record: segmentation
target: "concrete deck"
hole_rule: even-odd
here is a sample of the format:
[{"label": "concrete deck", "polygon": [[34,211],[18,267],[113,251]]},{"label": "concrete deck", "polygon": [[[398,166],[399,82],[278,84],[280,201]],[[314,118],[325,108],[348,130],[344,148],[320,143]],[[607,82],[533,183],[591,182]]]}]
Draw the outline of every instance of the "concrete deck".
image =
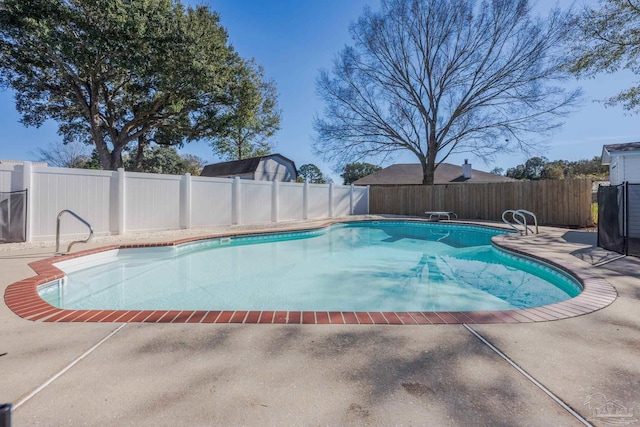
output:
[{"label": "concrete deck", "polygon": [[[543,228],[540,235],[510,238],[509,244],[533,255],[551,257],[570,267],[586,268],[608,281],[619,293],[613,304],[593,313],[558,321],[518,324],[450,325],[316,325],[43,323],[21,319],[0,302],[0,402],[14,403],[13,425],[155,425],[504,425],[563,426],[583,423],[469,331],[474,330],[581,417],[596,426],[624,420],[629,425],[640,425],[640,259],[620,258],[594,247],[594,233]],[[9,284],[34,275],[27,263],[53,256],[53,247],[22,249],[16,244],[16,249],[0,252],[0,289],[3,293]],[[611,416],[612,408],[625,409],[626,418]],[[611,260],[598,268],[592,265]],[[157,241],[167,237],[148,237]]]}]

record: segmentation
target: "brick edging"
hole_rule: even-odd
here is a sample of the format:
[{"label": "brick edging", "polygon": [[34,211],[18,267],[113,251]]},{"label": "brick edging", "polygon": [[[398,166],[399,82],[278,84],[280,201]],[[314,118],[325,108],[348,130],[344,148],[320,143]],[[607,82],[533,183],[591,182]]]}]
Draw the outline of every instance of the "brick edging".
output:
[{"label": "brick edging", "polygon": [[[609,305],[618,297],[615,289],[602,278],[583,267],[575,265],[568,266],[559,259],[531,254],[506,239],[507,235],[495,236],[492,240],[494,245],[505,250],[550,264],[566,272],[577,279],[583,287],[583,291],[575,297],[558,303],[527,309],[496,311],[456,312],[368,312],[284,311],[254,311],[108,310],[70,310],[57,308],[44,301],[37,293],[37,286],[65,277],[63,272],[52,264],[59,262],[115,249],[168,246],[174,246],[208,239],[285,232],[307,231],[324,228],[336,223],[355,222],[334,220],[319,225],[281,229],[251,230],[185,238],[165,242],[153,243],[110,245],[28,263],[37,275],[8,285],[4,294],[5,303],[15,314],[27,320],[49,322],[103,322],[184,323],[306,324],[385,324],[392,325],[526,323],[565,319],[591,313]],[[363,221],[394,222],[408,219],[363,219]],[[458,221],[448,223],[470,225],[482,227],[482,225]]]}]

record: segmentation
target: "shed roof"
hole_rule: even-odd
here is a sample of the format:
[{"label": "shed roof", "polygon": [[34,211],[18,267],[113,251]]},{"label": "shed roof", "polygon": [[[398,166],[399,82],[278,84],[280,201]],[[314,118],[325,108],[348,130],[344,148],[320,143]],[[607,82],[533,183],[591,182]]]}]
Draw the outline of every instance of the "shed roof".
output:
[{"label": "shed roof", "polygon": [[201,176],[210,177],[230,176],[237,175],[242,175],[255,172],[258,166],[263,159],[278,157],[292,164],[295,171],[295,165],[293,161],[279,154],[273,154],[271,155],[256,157],[233,161],[223,162],[214,164],[206,165],[201,172]]},{"label": "shed roof", "polygon": [[640,153],[640,142],[633,142],[631,143],[625,143],[604,145],[603,148],[601,159],[603,165],[608,165],[611,161],[611,155],[616,154],[620,154],[627,153],[631,154]]},{"label": "shed roof", "polygon": [[[401,185],[422,184],[423,177],[422,166],[419,164],[395,164],[360,179],[354,182],[355,185]],[[462,170],[461,166],[447,163],[441,163],[436,169],[434,179],[434,184],[463,183],[470,183],[503,182],[515,181],[515,179],[500,175],[494,174],[472,169],[471,178],[464,178],[462,174]]]}]

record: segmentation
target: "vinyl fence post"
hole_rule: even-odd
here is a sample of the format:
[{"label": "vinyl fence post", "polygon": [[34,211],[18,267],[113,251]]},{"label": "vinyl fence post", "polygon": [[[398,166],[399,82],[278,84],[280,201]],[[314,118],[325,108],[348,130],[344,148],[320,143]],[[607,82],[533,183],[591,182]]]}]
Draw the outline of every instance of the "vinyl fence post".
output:
[{"label": "vinyl fence post", "polygon": [[279,181],[275,180],[272,183],[271,216],[272,222],[279,222]]},{"label": "vinyl fence post", "polygon": [[367,199],[367,207],[366,214],[370,214],[370,185],[367,185],[366,195]]},{"label": "vinyl fence post", "polygon": [[192,213],[192,179],[191,174],[188,172],[184,174],[182,190],[183,197],[181,198],[182,202],[181,211],[181,228],[186,229],[191,229]]},{"label": "vinyl fence post", "polygon": [[241,223],[241,181],[239,177],[233,178],[232,191],[232,224],[236,225]]},{"label": "vinyl fence post", "polygon": [[328,201],[329,205],[328,206],[329,218],[333,218],[334,215],[333,210],[333,203],[334,185],[332,181],[329,185],[328,194]]},{"label": "vinyl fence post", "polygon": [[308,181],[305,181],[303,188],[303,219],[306,220],[308,219],[309,197],[309,185]]},{"label": "vinyl fence post", "polygon": [[32,163],[26,160],[23,164],[23,188],[27,190],[26,193],[26,225],[25,242],[32,242],[32,235],[34,219],[32,214],[35,212],[34,205],[33,177],[32,173]]},{"label": "vinyl fence post", "polygon": [[350,187],[350,213],[348,214],[353,215],[354,213],[354,184],[351,184]]},{"label": "vinyl fence post", "polygon": [[117,168],[117,183],[118,187],[117,192],[118,202],[118,227],[117,234],[121,235],[125,234],[126,228],[126,185],[125,181],[126,177],[124,168]]}]

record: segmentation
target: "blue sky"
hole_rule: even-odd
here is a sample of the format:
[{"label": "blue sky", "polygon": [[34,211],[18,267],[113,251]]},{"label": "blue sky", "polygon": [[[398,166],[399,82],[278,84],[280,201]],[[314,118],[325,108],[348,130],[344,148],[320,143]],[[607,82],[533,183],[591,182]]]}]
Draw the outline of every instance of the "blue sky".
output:
[{"label": "blue sky", "polygon": [[[312,124],[314,115],[322,112],[323,105],[316,97],[315,81],[320,69],[329,69],[333,58],[346,45],[350,43],[348,28],[350,23],[357,19],[366,4],[375,9],[379,8],[379,0],[210,0],[203,2],[220,14],[222,24],[228,29],[230,41],[243,58],[254,57],[265,69],[267,76],[275,81],[279,92],[279,105],[282,111],[281,130],[275,135],[276,151],[294,160],[298,167],[307,163],[315,163],[326,174],[331,175],[336,182],[340,182],[339,174],[332,171],[332,166],[313,154],[311,146],[314,135]],[[571,87],[582,86],[585,97],[582,107],[567,118],[564,127],[552,136],[538,154],[552,159],[580,160],[601,154],[602,145],[610,143],[640,141],[639,117],[626,114],[621,107],[607,107],[593,101],[613,95],[637,80],[632,74],[623,72],[615,74],[603,74],[594,79],[568,82]],[[57,124],[50,121],[39,128],[25,128],[19,121],[11,90],[0,92],[0,159],[25,160],[38,160],[34,150],[61,139],[57,134]],[[517,153],[498,157],[487,164],[467,154],[453,156],[446,160],[451,163],[462,163],[467,157],[477,170],[490,170],[496,166],[507,169],[525,161],[528,156]],[[218,161],[204,141],[187,145],[179,152],[195,154],[209,162]],[[549,0],[538,2],[537,10],[545,14],[556,3]],[[416,159],[410,154],[395,156],[395,163],[417,163]],[[187,1],[185,3],[195,5],[203,1]]]}]

